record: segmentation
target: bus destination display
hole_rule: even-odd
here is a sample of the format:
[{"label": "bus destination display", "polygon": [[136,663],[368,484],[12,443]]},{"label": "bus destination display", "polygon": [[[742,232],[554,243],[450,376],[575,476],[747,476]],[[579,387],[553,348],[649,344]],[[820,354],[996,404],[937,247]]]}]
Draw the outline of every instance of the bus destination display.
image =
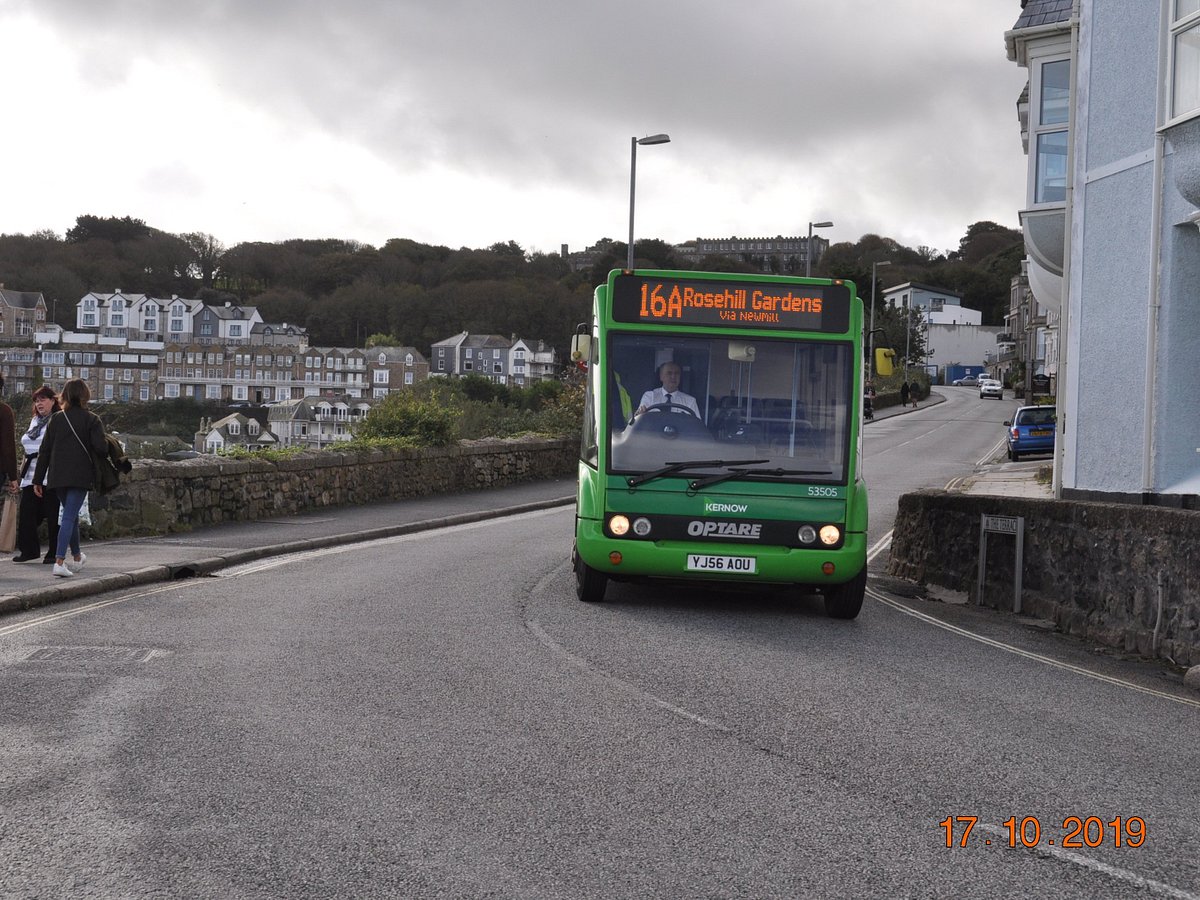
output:
[{"label": "bus destination display", "polygon": [[615,277],[611,309],[612,319],[617,322],[693,326],[782,329],[813,332],[844,333],[849,325],[850,291],[845,284],[804,284],[695,280],[622,275]]}]

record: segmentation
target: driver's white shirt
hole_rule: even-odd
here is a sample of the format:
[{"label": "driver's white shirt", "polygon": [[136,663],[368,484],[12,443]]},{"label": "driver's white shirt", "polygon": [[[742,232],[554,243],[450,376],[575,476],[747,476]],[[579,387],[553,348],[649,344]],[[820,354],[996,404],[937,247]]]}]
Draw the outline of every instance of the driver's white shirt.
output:
[{"label": "driver's white shirt", "polygon": [[[700,419],[700,413],[695,399],[690,395],[680,390],[672,392],[670,401],[667,400],[667,391],[662,387],[645,392],[642,396],[639,406],[648,409],[652,406],[670,402],[676,405],[685,407],[693,412],[696,417]],[[681,410],[668,410],[677,413]]]}]

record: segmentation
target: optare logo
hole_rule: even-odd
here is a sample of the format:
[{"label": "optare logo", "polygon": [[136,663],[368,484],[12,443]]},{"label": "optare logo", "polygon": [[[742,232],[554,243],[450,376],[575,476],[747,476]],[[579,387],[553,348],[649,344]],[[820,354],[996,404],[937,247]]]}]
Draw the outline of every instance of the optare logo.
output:
[{"label": "optare logo", "polygon": [[706,501],[704,507],[705,513],[744,513],[748,511],[748,505]]},{"label": "optare logo", "polygon": [[693,520],[687,526],[688,535],[694,537],[716,537],[729,539],[760,540],[762,524],[758,523],[734,522],[724,522]]}]

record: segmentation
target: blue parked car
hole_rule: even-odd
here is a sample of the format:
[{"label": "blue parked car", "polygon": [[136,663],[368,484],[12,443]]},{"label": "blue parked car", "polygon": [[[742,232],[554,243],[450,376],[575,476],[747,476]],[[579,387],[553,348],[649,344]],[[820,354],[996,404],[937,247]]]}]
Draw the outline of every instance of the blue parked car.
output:
[{"label": "blue parked car", "polygon": [[1056,406],[1023,406],[1017,410],[1012,420],[1004,422],[1008,429],[1006,438],[1008,458],[1015,461],[1023,454],[1032,453],[1053,453],[1056,431]]}]

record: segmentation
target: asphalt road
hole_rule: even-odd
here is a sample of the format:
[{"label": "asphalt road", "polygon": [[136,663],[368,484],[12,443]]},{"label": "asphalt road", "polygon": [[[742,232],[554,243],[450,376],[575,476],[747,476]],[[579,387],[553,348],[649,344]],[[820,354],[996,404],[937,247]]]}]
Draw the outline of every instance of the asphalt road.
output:
[{"label": "asphalt road", "polygon": [[[864,613],[852,623],[825,619],[817,598],[795,604],[770,596],[614,583],[603,605],[577,603],[568,562],[572,512],[568,507],[253,562],[210,577],[112,593],[0,619],[0,897],[1107,897],[1199,895],[1200,702],[1149,666],[1092,653],[1090,648],[1001,614],[903,596],[902,587],[875,577]],[[947,403],[870,426],[864,449],[872,485],[874,542],[885,542],[896,494],[966,474],[997,440],[1002,404],[950,393]]]}]

